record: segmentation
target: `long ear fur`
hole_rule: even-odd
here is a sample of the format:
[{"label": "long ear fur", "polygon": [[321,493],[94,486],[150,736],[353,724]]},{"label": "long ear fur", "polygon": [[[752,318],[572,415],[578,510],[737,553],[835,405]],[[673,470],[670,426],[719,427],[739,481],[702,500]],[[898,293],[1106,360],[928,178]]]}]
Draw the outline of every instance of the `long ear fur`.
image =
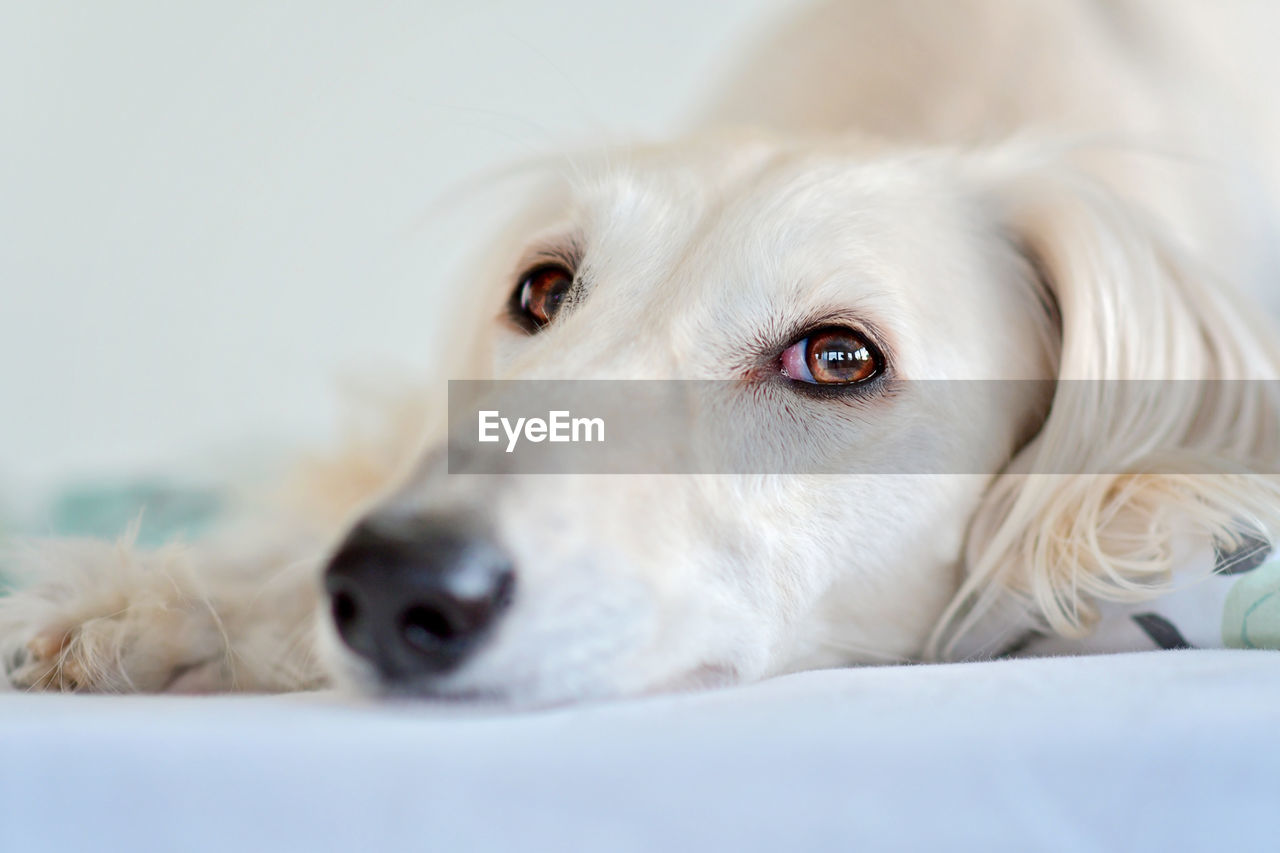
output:
[{"label": "long ear fur", "polygon": [[[999,221],[1042,280],[1055,306],[1061,334],[1061,357],[1053,402],[1042,429],[991,487],[971,525],[965,556],[966,579],[932,639],[929,654],[936,659],[993,654],[1009,643],[1012,622],[1072,636],[1086,635],[1098,617],[1098,601],[1134,601],[1154,597],[1169,588],[1182,544],[1202,540],[1230,546],[1260,534],[1269,539],[1280,526],[1280,409],[1275,379],[1280,376],[1280,348],[1257,311],[1185,255],[1157,224],[1086,176],[1060,168],[1027,170],[1002,182],[995,201]],[[1002,623],[1006,637],[992,636]]]}]

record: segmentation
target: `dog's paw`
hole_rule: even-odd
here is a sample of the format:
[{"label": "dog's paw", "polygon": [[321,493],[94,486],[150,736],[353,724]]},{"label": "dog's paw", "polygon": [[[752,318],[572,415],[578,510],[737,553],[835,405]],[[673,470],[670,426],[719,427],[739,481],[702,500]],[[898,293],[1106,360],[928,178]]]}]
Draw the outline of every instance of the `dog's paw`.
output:
[{"label": "dog's paw", "polygon": [[0,661],[10,685],[17,689],[98,692],[201,692],[222,689],[230,674],[226,642],[211,605],[195,593],[181,551],[171,549],[142,554],[125,545],[90,542],[51,542],[31,548],[22,559],[31,584],[0,600]]}]

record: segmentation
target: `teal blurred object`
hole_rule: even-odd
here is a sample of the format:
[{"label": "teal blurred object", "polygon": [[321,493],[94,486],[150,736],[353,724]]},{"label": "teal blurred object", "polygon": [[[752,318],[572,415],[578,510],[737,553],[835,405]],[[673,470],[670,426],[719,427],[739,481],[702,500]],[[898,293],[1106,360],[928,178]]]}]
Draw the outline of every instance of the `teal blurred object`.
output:
[{"label": "teal blurred object", "polygon": [[[0,515],[0,546],[3,546],[13,535],[12,524],[2,515]],[[4,553],[2,548],[0,548],[0,595],[5,594],[9,590],[9,585],[6,580],[4,572]]]},{"label": "teal blurred object", "polygon": [[[221,515],[225,505],[224,495],[215,489],[180,486],[157,481],[123,481],[125,482],[80,484],[66,489],[56,496],[47,512],[41,514],[47,524],[41,529],[31,531],[0,518],[0,542],[21,535],[97,538],[112,540],[121,537],[134,523],[138,524],[137,543],[144,547],[153,547],[172,540],[192,541],[203,536]],[[0,564],[0,594],[8,587]]]},{"label": "teal blurred object", "polygon": [[137,543],[143,546],[155,546],[174,539],[190,541],[204,534],[221,513],[223,502],[221,494],[215,490],[186,488],[155,482],[144,481],[118,484],[84,485],[69,489],[56,497],[49,514],[53,535],[113,539],[121,536],[135,521],[139,524]]}]

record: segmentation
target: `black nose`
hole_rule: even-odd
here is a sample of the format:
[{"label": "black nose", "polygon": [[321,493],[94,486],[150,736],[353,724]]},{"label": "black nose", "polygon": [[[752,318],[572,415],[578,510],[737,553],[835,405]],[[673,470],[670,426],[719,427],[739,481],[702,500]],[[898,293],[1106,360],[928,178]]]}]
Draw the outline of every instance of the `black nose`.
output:
[{"label": "black nose", "polygon": [[384,678],[395,680],[413,676],[444,672],[455,667],[476,648],[512,600],[515,577],[510,559],[492,539],[450,519],[420,519],[409,522],[363,522],[348,536],[330,562],[324,577],[333,619],[339,635],[351,649],[375,665]]}]

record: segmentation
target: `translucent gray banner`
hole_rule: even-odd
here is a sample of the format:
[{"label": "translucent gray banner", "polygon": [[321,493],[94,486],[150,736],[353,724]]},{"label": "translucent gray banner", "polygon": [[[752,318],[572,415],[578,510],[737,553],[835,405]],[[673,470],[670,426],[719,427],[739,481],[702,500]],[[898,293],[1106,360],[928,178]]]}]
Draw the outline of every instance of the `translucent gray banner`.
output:
[{"label": "translucent gray banner", "polygon": [[1280,474],[1280,381],[880,381],[853,387],[799,386],[780,377],[745,381],[450,381],[448,471],[457,474],[987,474],[1008,468],[1017,473],[1063,474],[1178,473]]}]

